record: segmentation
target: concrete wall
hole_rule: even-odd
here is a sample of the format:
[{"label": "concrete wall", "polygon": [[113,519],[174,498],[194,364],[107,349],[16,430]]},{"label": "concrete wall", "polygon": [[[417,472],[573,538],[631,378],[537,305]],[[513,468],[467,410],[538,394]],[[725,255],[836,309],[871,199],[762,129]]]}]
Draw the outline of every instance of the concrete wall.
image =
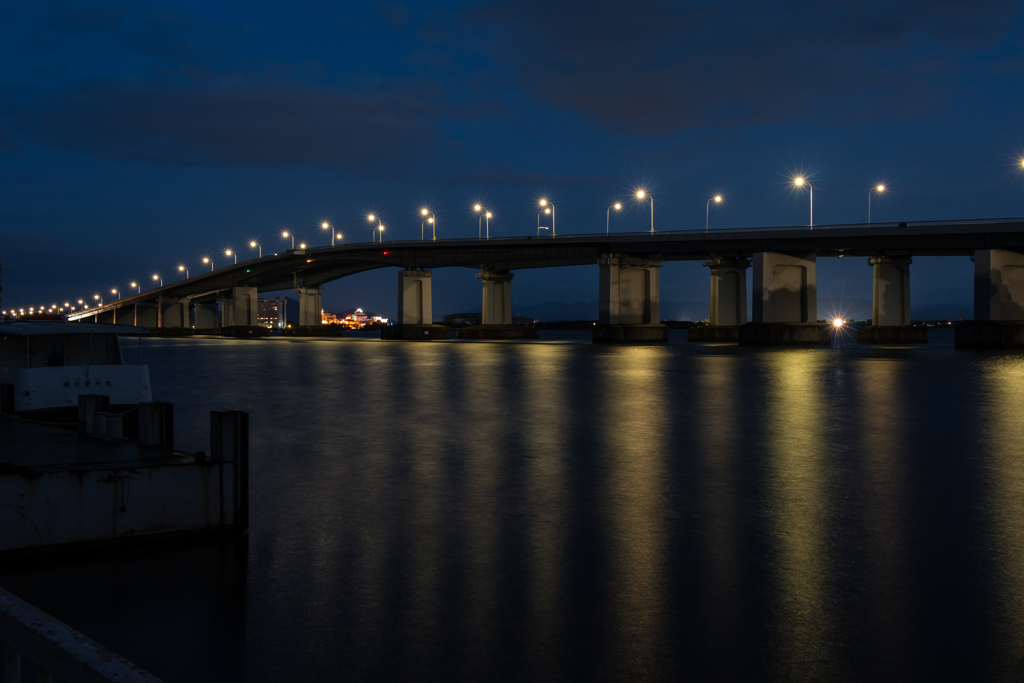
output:
[{"label": "concrete wall", "polygon": [[221,327],[220,320],[219,306],[215,303],[208,303],[204,304],[194,304],[194,324],[197,329],[213,329]]},{"label": "concrete wall", "polygon": [[814,254],[787,254],[775,252],[757,252],[753,258],[753,321],[758,322],[773,322],[792,323],[813,322],[817,321],[816,280],[816,258]]},{"label": "concrete wall", "polygon": [[138,303],[136,306],[136,316],[137,320],[136,325],[148,328],[155,328],[159,326],[159,308],[157,303]]},{"label": "concrete wall", "polygon": [[604,324],[660,324],[660,283],[659,273],[660,263],[612,254],[602,256],[599,261],[599,323]]},{"label": "concrete wall", "polygon": [[974,319],[979,320],[1006,321],[1024,321],[1024,255],[1012,251],[992,249],[975,251]]},{"label": "concrete wall", "polygon": [[258,309],[257,298],[257,287],[233,287],[231,298],[223,301],[223,326],[254,326],[258,324],[257,317]]},{"label": "concrete wall", "polygon": [[159,300],[160,310],[160,327],[169,328],[182,328],[191,326],[189,311],[189,300],[186,298],[162,298]]},{"label": "concrete wall", "polygon": [[513,324],[512,319],[511,288],[510,283],[515,274],[506,271],[494,272],[486,271],[477,274],[477,278],[483,280],[483,294],[481,324],[500,324],[509,325]]},{"label": "concrete wall", "polygon": [[298,324],[304,326],[319,326],[323,324],[322,311],[322,296],[323,290],[318,288],[301,288],[292,290],[298,294],[299,306],[299,317]]},{"label": "concrete wall", "polygon": [[872,326],[907,326],[911,325],[910,288],[910,258],[890,258],[878,257],[868,259],[868,264],[873,267],[873,291]]},{"label": "concrete wall", "polygon": [[711,271],[710,310],[709,323],[713,326],[737,326],[748,322],[748,313],[746,279],[746,271],[751,262],[745,260],[715,259],[707,264]]},{"label": "concrete wall", "polygon": [[398,324],[432,324],[432,303],[431,272],[424,270],[403,270],[398,272]]}]

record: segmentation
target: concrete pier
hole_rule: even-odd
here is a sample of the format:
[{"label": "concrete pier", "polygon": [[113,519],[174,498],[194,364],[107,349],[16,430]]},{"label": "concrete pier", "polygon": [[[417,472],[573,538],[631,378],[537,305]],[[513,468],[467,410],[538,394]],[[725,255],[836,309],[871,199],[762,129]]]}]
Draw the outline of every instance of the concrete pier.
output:
[{"label": "concrete pier", "polygon": [[696,327],[688,329],[688,342],[738,342],[738,327],[748,321],[746,278],[746,271],[751,265],[750,260],[724,257],[715,257],[703,264],[710,268],[710,313],[708,326]]},{"label": "concrete pier", "polygon": [[533,327],[512,324],[512,316],[511,281],[515,274],[507,270],[496,270],[484,269],[475,276],[483,282],[483,294],[481,324],[457,329],[456,337],[460,339],[537,339],[540,333]]},{"label": "concrete pier", "polygon": [[160,308],[160,322],[159,327],[164,328],[191,328],[189,299],[185,298],[161,298],[158,303]]},{"label": "concrete pier", "polygon": [[298,326],[321,326],[323,322],[322,313],[322,298],[323,290],[319,288],[298,288],[292,291],[298,294],[299,306],[299,313]]},{"label": "concrete pier", "polygon": [[739,344],[744,345],[829,345],[832,341],[832,324],[817,322],[816,273],[816,256],[812,253],[757,252],[753,258],[753,321],[741,326],[739,333]]},{"label": "concrete pier", "polygon": [[222,303],[223,318],[222,323],[224,327],[243,326],[254,326],[258,325],[257,316],[257,302],[258,296],[256,287],[233,287],[229,298],[224,299]]},{"label": "concrete pier", "polygon": [[398,309],[397,324],[386,327],[381,333],[381,339],[415,341],[446,340],[450,338],[450,329],[444,325],[434,325],[432,321],[432,271],[419,269],[407,269],[398,272]]},{"label": "concrete pier", "polygon": [[159,305],[154,302],[140,302],[135,305],[135,316],[136,320],[135,325],[139,327],[154,329],[159,327],[160,318]]},{"label": "concrete pier", "polygon": [[668,339],[668,328],[660,323],[660,295],[659,272],[661,265],[658,261],[616,254],[603,254],[599,259],[599,311],[598,324],[594,327],[592,337],[593,343],[666,343]]},{"label": "concrete pier", "polygon": [[221,326],[219,305],[215,303],[200,303],[194,304],[194,325],[197,331],[211,331],[218,330]]},{"label": "concrete pier", "polygon": [[955,346],[962,349],[1001,348],[1011,348],[1024,347],[1024,254],[1014,251],[998,249],[977,250],[974,255],[975,268],[974,279],[974,321],[958,323],[955,328]]},{"label": "concrete pier", "polygon": [[857,343],[884,343],[888,344],[927,343],[927,328],[921,327],[915,328],[911,326],[910,283],[910,268],[912,260],[910,257],[879,257],[868,258],[868,265],[873,268],[873,287],[872,326],[857,331]]}]

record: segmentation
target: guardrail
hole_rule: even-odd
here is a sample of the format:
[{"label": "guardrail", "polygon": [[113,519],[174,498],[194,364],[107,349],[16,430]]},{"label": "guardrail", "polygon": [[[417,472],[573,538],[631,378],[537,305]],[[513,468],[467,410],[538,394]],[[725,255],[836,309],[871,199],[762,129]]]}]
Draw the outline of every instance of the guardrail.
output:
[{"label": "guardrail", "polygon": [[40,610],[0,588],[0,638],[5,650],[4,663],[5,683],[22,683],[22,655],[35,663],[35,680],[39,683],[51,683],[56,679],[69,683],[161,683],[161,680]]}]

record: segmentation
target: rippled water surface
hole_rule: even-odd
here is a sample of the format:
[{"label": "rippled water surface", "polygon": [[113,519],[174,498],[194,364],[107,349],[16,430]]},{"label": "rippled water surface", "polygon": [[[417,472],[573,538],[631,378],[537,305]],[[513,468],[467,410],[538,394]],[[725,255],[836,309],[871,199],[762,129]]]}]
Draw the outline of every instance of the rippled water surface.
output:
[{"label": "rippled water surface", "polygon": [[5,572],[1,584],[170,682],[240,680],[509,680],[1022,680],[1024,664],[1024,355],[953,351],[951,334],[939,331],[928,348],[753,349],[674,342],[662,347],[597,347],[575,333],[553,333],[536,343],[408,343],[365,340],[147,340],[143,351],[158,397],[175,403],[178,448],[206,451],[210,409],[236,408],[251,412],[251,529],[246,538],[204,540]]}]

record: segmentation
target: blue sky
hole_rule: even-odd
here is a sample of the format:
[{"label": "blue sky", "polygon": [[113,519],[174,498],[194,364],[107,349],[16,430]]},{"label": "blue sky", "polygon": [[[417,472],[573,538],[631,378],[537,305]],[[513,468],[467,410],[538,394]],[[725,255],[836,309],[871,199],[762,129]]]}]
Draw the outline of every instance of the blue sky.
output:
[{"label": "blue sky", "polygon": [[[627,201],[612,230],[643,229],[646,217],[628,198],[638,185],[654,194],[658,229],[703,228],[706,198],[719,192],[726,201],[712,209],[711,228],[807,223],[807,196],[792,189],[791,177],[803,173],[815,183],[815,223],[864,222],[868,187],[883,181],[890,189],[871,206],[874,221],[1024,216],[1022,97],[1024,7],[1012,2],[866,2],[843,8],[808,2],[526,2],[389,3],[10,3],[0,9],[0,237],[5,307],[80,298],[159,273],[170,279],[182,262],[199,271],[202,259],[259,240],[273,251],[284,228],[313,243],[325,241],[319,223],[329,219],[350,242],[369,239],[367,212],[381,215],[394,238],[418,237],[420,206],[433,208],[441,237],[476,235],[472,204],[480,201],[494,212],[493,234],[528,234],[536,228],[536,201],[543,196],[555,201],[562,234],[602,231],[609,203]],[[972,279],[969,259],[915,259],[913,306],[948,306],[951,315],[970,307]],[[515,306],[597,299],[597,267],[519,272],[513,284]],[[331,283],[325,299],[329,310],[356,306],[394,313],[394,273],[379,271]],[[820,296],[870,299],[870,269],[860,260],[820,260]],[[479,307],[480,290],[471,270],[435,274],[435,313]],[[708,274],[695,262],[664,267],[662,300],[703,303],[708,297]]]}]

